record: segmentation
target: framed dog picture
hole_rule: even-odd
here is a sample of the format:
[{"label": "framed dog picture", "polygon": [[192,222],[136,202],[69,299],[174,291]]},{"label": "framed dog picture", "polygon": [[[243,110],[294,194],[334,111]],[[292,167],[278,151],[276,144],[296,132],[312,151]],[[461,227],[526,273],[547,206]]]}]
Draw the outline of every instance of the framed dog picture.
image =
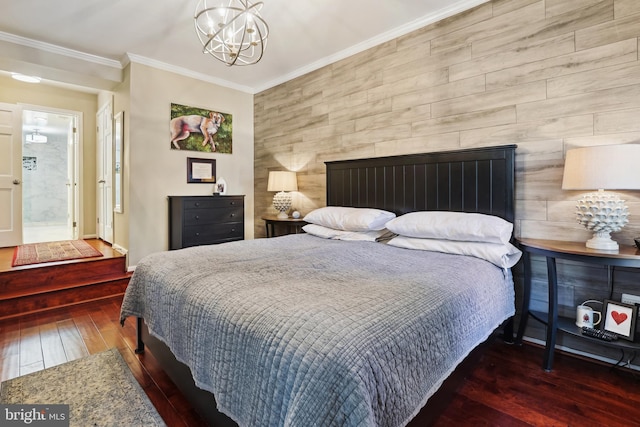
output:
[{"label": "framed dog picture", "polygon": [[630,341],[634,340],[637,318],[637,313],[638,307],[634,304],[630,304],[609,300],[604,301],[603,313],[604,319],[602,328],[608,331],[616,333],[619,337]]},{"label": "framed dog picture", "polygon": [[170,130],[170,148],[177,150],[187,150],[205,152],[214,152],[232,154],[232,133],[233,123],[232,114],[171,103]]}]

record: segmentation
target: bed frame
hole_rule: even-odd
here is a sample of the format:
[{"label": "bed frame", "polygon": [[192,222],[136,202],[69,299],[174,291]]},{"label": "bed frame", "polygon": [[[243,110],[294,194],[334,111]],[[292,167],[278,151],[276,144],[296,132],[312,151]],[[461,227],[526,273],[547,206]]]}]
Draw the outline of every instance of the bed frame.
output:
[{"label": "bed frame", "polygon": [[[421,154],[326,162],[326,175],[327,205],[378,208],[394,212],[398,215],[414,211],[427,210],[443,210],[492,214],[514,222],[514,193],[515,145],[496,147],[491,147]],[[188,367],[177,361],[166,345],[150,335],[142,319],[138,319],[138,346],[136,353],[143,352],[146,344],[166,372],[206,422],[212,426],[228,427],[237,426],[233,420],[217,411],[213,395],[196,387]],[[432,424],[446,407],[452,396],[483,352],[483,345],[475,349],[443,384],[409,426],[422,426]],[[511,342],[513,334],[512,319],[504,324],[505,341]]]}]

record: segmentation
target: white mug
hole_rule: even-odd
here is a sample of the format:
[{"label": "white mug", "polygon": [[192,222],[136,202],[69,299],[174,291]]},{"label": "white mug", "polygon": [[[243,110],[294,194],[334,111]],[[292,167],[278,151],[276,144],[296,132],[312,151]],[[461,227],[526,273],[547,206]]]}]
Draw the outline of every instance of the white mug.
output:
[{"label": "white mug", "polygon": [[[594,310],[590,307],[583,304],[577,306],[576,317],[576,325],[579,327],[587,327],[592,328],[600,323],[601,319],[601,313]],[[595,323],[594,321],[594,315],[597,315],[598,319]]]}]

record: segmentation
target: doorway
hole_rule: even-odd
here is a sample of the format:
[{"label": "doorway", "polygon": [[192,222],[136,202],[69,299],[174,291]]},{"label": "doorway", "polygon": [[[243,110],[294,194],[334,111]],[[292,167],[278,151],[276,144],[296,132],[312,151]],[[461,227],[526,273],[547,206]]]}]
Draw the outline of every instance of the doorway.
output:
[{"label": "doorway", "polygon": [[23,243],[32,243],[77,239],[79,235],[79,179],[80,163],[78,134],[81,113],[33,106],[23,106],[22,123],[22,199]]}]

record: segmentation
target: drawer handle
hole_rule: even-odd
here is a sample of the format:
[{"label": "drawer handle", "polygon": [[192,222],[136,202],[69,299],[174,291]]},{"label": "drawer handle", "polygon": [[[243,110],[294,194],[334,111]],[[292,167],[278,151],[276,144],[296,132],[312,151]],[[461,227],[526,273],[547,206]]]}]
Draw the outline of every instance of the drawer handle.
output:
[{"label": "drawer handle", "polygon": [[235,205],[235,202],[231,201],[233,202],[230,202],[230,205]]},{"label": "drawer handle", "polygon": [[229,215],[231,216],[229,217],[233,217],[236,215],[233,213]]},{"label": "drawer handle", "polygon": [[200,206],[200,203],[199,202],[195,202],[195,206],[198,207]]},{"label": "drawer handle", "polygon": [[195,234],[197,237],[201,235],[199,234],[201,233],[197,232]]},{"label": "drawer handle", "polygon": [[197,220],[199,220],[199,215],[196,215],[194,218]]},{"label": "drawer handle", "polygon": [[235,228],[233,228],[232,227],[231,232],[235,232]]}]

